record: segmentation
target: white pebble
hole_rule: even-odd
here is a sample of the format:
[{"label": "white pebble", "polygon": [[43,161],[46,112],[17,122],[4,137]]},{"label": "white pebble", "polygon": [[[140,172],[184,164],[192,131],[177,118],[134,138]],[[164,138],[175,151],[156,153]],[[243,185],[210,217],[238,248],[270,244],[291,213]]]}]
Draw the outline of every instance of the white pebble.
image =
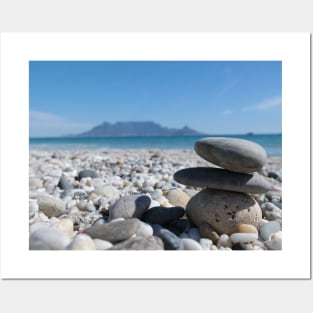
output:
[{"label": "white pebble", "polygon": [[213,243],[212,240],[211,240],[207,238],[201,238],[200,241],[200,245],[202,246],[203,250],[210,250]]},{"label": "white pebble", "polygon": [[228,235],[226,234],[222,234],[219,238],[217,243],[217,247],[219,248],[223,247],[226,248],[228,247],[229,249],[232,245],[232,243]]},{"label": "white pebble", "polygon": [[182,241],[184,246],[184,250],[203,250],[202,246],[196,241],[192,239],[188,238],[183,238]]},{"label": "white pebble", "polygon": [[68,250],[95,250],[96,248],[95,244],[92,238],[89,236],[85,234],[78,234],[80,235],[76,235],[72,241],[68,246]]},{"label": "white pebble", "polygon": [[40,228],[32,233],[30,236],[29,242],[29,246],[30,250],[62,250],[66,248],[71,241],[70,237],[59,230],[51,228]]},{"label": "white pebble", "polygon": [[112,247],[113,246],[111,242],[105,240],[97,239],[92,240],[94,241],[95,246],[96,250],[106,250]]},{"label": "white pebble", "polygon": [[258,239],[258,234],[254,233],[234,233],[230,236],[230,240],[234,243],[242,242],[244,243],[248,242],[252,242]]}]

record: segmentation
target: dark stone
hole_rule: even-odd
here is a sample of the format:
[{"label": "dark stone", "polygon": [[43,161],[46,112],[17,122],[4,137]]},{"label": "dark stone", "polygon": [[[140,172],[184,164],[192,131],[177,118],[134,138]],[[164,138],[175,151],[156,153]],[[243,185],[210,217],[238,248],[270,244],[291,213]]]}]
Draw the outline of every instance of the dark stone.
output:
[{"label": "dark stone", "polygon": [[158,237],[154,236],[146,237],[136,236],[138,237],[128,239],[128,240],[122,242],[115,245],[108,250],[164,250],[164,246],[162,240]]},{"label": "dark stone", "polygon": [[170,231],[177,236],[179,236],[181,234],[181,230],[176,226],[171,224],[165,224],[167,225],[163,225],[163,229],[164,228]]},{"label": "dark stone", "polygon": [[61,189],[64,190],[69,190],[73,189],[72,183],[66,178],[63,176],[62,176],[59,181],[57,186]]},{"label": "dark stone", "polygon": [[114,244],[115,243],[123,241],[130,238],[131,236],[135,234],[140,224],[140,220],[133,218],[135,219],[129,219],[124,221],[120,221],[112,222],[104,224],[97,224],[85,230],[84,233],[85,233],[93,238],[96,238],[108,241]]},{"label": "dark stone", "polygon": [[159,232],[159,236],[162,240],[163,241],[165,250],[183,250],[183,244],[182,240],[169,230],[162,228]]},{"label": "dark stone", "polygon": [[262,168],[266,161],[267,157],[266,151],[259,145],[254,142],[247,140],[234,138],[212,137],[207,137],[197,141],[194,146],[196,153],[201,157],[206,160],[231,171],[246,173],[256,172]]},{"label": "dark stone", "polygon": [[87,170],[83,170],[78,173],[78,178],[79,180],[85,177],[95,178],[99,177],[98,173],[93,170],[85,169]]},{"label": "dark stone", "polygon": [[258,194],[266,192],[272,189],[272,184],[262,176],[256,172],[252,174],[241,173],[231,172],[231,171],[219,168],[207,167],[198,167],[196,168],[188,168],[177,171],[174,175],[174,179],[178,182],[185,185],[189,186],[204,187],[215,189],[219,189],[232,191],[246,193]]},{"label": "dark stone", "polygon": [[187,233],[189,232],[190,228],[192,228],[193,225],[191,223],[188,219],[182,218],[183,219],[179,219],[172,224],[179,229],[180,233],[186,232]]},{"label": "dark stone", "polygon": [[185,212],[184,208],[178,206],[174,207],[163,207],[159,206],[157,207],[153,207],[146,211],[142,217],[142,221],[152,224],[158,224],[162,225],[170,223],[174,221],[183,216]]},{"label": "dark stone", "polygon": [[238,243],[232,245],[232,250],[247,250],[245,246],[242,242],[238,242]]}]

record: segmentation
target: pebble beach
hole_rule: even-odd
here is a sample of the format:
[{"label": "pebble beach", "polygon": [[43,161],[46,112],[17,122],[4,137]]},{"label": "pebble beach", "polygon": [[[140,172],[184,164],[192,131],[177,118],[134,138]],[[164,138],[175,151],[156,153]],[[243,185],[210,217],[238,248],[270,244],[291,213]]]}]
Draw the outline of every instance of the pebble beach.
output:
[{"label": "pebble beach", "polygon": [[[49,151],[31,150],[29,157],[29,246],[30,250],[230,250],[282,250],[282,174],[281,157],[267,157],[264,165],[255,173],[270,185],[272,190],[254,192],[250,185],[248,197],[252,198],[259,213],[257,224],[242,222],[233,224],[237,217],[241,219],[239,212],[226,212],[234,229],[228,232],[225,227],[218,231],[205,227],[194,218],[190,218],[193,208],[186,209],[191,199],[196,197],[206,187],[183,184],[174,179],[175,173],[188,168],[219,167],[200,157],[193,149],[107,149],[86,151]],[[237,201],[236,197],[239,192],[233,191],[234,198],[228,199],[230,206]],[[254,210],[249,207],[248,211]]]}]

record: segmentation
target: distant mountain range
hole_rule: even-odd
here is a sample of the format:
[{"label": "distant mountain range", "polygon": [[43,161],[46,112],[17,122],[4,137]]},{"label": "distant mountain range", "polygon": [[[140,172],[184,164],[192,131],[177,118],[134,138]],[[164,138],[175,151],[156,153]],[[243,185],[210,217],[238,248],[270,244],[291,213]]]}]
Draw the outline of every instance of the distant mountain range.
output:
[{"label": "distant mountain range", "polygon": [[203,133],[192,129],[186,126],[180,129],[164,127],[156,123],[151,121],[133,122],[117,122],[113,124],[106,122],[94,127],[90,130],[80,134],[74,135],[72,137],[117,137],[140,136],[188,136],[207,135]]}]

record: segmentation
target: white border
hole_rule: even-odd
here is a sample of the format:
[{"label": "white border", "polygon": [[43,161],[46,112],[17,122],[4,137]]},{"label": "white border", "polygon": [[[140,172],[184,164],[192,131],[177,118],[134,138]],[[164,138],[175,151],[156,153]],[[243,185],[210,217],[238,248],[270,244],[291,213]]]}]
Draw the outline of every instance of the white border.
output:
[{"label": "white border", "polygon": [[[310,278],[310,65],[310,33],[150,33],[2,33],[1,38],[1,235],[1,277],[6,278],[182,278],[216,279],[225,278],[229,279]],[[28,194],[28,64],[29,60],[283,60],[283,190],[284,198],[283,221],[283,251],[246,252],[196,251],[169,252],[143,251],[55,251],[28,251]]]}]

